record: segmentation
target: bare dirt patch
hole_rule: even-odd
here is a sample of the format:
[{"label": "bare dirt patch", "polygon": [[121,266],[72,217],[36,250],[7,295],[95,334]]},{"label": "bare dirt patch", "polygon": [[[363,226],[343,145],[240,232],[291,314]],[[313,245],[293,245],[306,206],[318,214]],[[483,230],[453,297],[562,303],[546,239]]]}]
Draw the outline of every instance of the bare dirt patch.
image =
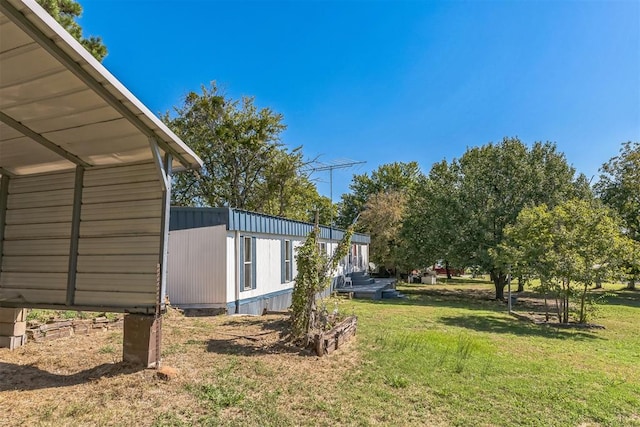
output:
[{"label": "bare dirt patch", "polygon": [[[122,363],[122,331],[109,331],[86,336],[76,336],[40,343],[32,342],[15,351],[0,350],[0,425],[181,425],[204,424],[293,424],[314,414],[312,401],[331,402],[342,375],[357,366],[359,358],[354,345],[348,344],[329,358],[320,358],[290,345],[285,339],[287,324],[283,315],[269,315],[257,317],[224,316],[188,318],[173,312],[165,317],[163,329],[163,365],[174,369],[177,373],[168,379],[157,377],[155,370],[139,370]],[[242,411],[245,405],[251,405],[252,411]],[[327,412],[318,407],[318,417]]]}]

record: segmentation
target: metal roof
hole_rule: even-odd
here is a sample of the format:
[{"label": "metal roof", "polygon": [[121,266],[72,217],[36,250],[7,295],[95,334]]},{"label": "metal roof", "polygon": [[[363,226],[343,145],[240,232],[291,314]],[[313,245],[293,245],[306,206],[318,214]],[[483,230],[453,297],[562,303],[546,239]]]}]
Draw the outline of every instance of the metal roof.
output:
[{"label": "metal roof", "polygon": [[79,165],[84,167],[113,165],[139,162],[153,159],[150,141],[155,140],[162,150],[172,155],[176,164],[189,168],[201,166],[202,160],[152,113],[41,7],[34,0],[0,0],[0,174],[23,175],[72,169]]},{"label": "metal roof", "polygon": [[[225,207],[214,208],[182,207],[172,207],[170,217],[170,230],[176,230],[196,228],[220,225],[226,225],[226,230],[265,234],[306,237],[313,228],[313,224],[249,211]],[[320,238],[330,240],[341,240],[344,234],[344,230],[326,226],[320,226]],[[370,243],[370,236],[359,233],[353,233],[352,242],[366,244]]]}]

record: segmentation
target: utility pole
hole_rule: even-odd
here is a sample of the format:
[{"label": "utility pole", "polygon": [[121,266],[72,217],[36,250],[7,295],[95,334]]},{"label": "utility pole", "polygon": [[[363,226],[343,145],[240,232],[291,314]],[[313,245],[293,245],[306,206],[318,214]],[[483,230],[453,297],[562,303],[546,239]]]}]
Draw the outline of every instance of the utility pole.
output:
[{"label": "utility pole", "polygon": [[[348,161],[344,162],[324,165],[309,169],[309,172],[329,171],[330,179],[330,201],[333,206],[333,194],[332,190],[333,178],[333,170],[338,169],[348,168],[359,164],[363,164],[367,161]],[[333,227],[333,216],[331,212],[331,217],[330,226]]]}]

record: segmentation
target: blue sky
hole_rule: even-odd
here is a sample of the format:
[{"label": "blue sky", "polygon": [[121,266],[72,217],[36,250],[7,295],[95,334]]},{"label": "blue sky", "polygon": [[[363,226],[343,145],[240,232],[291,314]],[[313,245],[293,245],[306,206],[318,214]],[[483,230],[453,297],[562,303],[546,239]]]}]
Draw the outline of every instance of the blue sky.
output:
[{"label": "blue sky", "polygon": [[[347,188],[353,174],[369,172],[384,163],[417,160],[426,174],[435,161],[460,157],[468,147],[499,141],[505,136],[516,136],[525,142],[554,141],[576,169],[591,178],[603,162],[616,155],[622,142],[640,139],[640,1],[288,1],[132,1],[80,0],[85,12],[81,22],[86,34],[101,35],[110,52],[103,64],[154,112],[164,112],[179,104],[184,95],[215,79],[231,97],[255,96],[258,107],[268,107],[283,114],[288,128],[282,139],[291,148],[302,144],[306,157],[328,162],[347,159],[368,162],[358,167],[334,171],[334,202]],[[329,195],[328,173],[317,173],[319,192]]]}]

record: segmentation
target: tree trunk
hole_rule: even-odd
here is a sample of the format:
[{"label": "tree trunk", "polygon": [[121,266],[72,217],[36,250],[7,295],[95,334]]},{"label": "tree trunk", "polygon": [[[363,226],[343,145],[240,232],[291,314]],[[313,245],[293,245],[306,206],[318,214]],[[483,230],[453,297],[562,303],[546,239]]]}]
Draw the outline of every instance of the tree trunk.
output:
[{"label": "tree trunk", "polygon": [[494,269],[490,271],[490,275],[491,279],[494,283],[496,292],[496,300],[504,300],[504,288],[507,282],[507,276],[504,272],[498,271]]},{"label": "tree trunk", "polygon": [[632,276],[628,283],[627,288],[629,290],[636,290],[636,278]]},{"label": "tree trunk", "polygon": [[581,297],[581,302],[579,319],[579,323],[586,323],[585,307],[585,303],[588,286],[585,282],[585,284],[583,289],[583,293]]},{"label": "tree trunk", "polygon": [[517,292],[524,292],[524,286],[526,282],[526,280],[524,280],[522,276],[518,276],[517,281],[518,279],[518,285]]},{"label": "tree trunk", "polygon": [[449,280],[453,279],[450,271],[449,262],[445,260],[445,268],[448,281]]},{"label": "tree trunk", "polygon": [[547,296],[546,292],[544,296],[545,314],[545,319],[548,323],[549,319],[549,309],[547,297]]},{"label": "tree trunk", "polygon": [[562,314],[561,305],[559,301],[557,295],[555,299],[557,318],[558,318],[558,322],[562,323]]},{"label": "tree trunk", "polygon": [[564,297],[563,318],[563,323],[569,323],[569,310],[570,288],[570,283],[567,279],[566,284],[565,293]]}]

